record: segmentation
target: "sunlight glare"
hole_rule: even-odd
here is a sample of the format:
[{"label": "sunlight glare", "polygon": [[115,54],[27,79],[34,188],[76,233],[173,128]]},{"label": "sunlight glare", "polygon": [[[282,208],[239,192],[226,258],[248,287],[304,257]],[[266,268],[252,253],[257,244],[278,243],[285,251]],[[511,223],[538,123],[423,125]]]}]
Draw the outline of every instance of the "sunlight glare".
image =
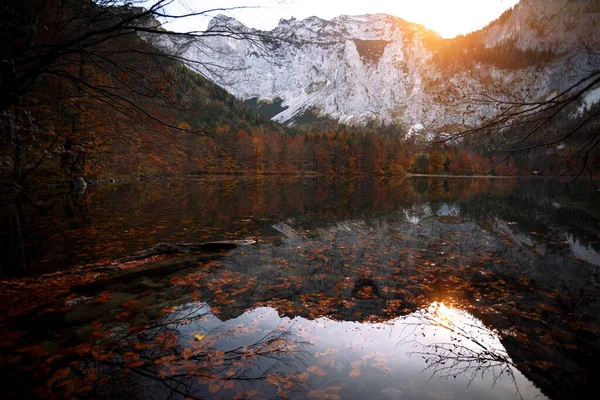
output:
[{"label": "sunlight glare", "polygon": [[434,315],[442,321],[451,323],[455,322],[459,318],[459,314],[452,308],[445,305],[444,302],[441,302],[433,304]]}]

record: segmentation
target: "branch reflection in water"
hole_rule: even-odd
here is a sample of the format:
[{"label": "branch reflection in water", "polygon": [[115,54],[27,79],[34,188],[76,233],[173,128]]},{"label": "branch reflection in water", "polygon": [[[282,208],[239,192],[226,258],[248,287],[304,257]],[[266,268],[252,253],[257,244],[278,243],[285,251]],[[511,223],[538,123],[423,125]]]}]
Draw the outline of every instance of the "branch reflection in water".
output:
[{"label": "branch reflection in water", "polygon": [[481,322],[465,312],[446,305],[444,302],[435,302],[427,308],[419,310],[407,317],[402,336],[402,343],[407,343],[420,349],[408,354],[422,357],[427,365],[423,370],[431,372],[431,377],[450,378],[455,379],[460,376],[465,376],[469,379],[468,386],[476,379],[485,379],[486,375],[491,375],[492,385],[496,385],[504,375],[514,384],[516,393],[522,398],[515,375],[515,367],[506,350],[502,345],[498,334],[484,326]]},{"label": "branch reflection in water", "polygon": [[165,316],[153,326],[133,327],[125,332],[118,333],[110,326],[97,328],[90,336],[97,338],[94,344],[79,345],[74,351],[84,359],[71,363],[70,371],[55,377],[61,381],[56,387],[64,389],[66,395],[84,395],[103,398],[166,398],[176,394],[190,398],[205,398],[218,393],[222,396],[241,398],[253,397],[259,391],[253,388],[257,382],[266,381],[276,385],[276,392],[268,394],[279,396],[305,392],[307,375],[293,373],[298,363],[302,364],[305,357],[307,343],[294,339],[289,329],[277,328],[266,330],[255,324],[238,325],[233,328],[220,323],[206,304],[194,302],[163,310]]}]

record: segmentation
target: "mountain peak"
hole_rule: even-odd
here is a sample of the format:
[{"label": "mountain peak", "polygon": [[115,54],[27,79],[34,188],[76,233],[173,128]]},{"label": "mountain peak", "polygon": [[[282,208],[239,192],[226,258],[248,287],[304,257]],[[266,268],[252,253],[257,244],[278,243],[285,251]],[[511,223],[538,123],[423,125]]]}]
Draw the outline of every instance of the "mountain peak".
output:
[{"label": "mountain peak", "polygon": [[231,16],[220,13],[213,17],[209,23],[207,29],[207,31],[213,30],[217,28],[222,29],[224,28],[230,30],[234,28],[237,29],[242,28],[240,27],[246,28],[245,25],[233,17]]}]

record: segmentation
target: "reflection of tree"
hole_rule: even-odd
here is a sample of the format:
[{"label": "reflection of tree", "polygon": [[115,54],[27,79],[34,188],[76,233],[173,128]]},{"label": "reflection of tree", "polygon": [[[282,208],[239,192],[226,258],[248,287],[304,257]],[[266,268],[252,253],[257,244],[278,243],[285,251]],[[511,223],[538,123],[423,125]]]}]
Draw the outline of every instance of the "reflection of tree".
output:
[{"label": "reflection of tree", "polygon": [[[597,272],[581,264],[571,264],[569,269],[557,262],[557,265],[544,265],[544,270],[532,275],[531,280],[524,278],[517,284],[508,284],[501,298],[491,295],[490,301],[498,303],[486,310],[487,318],[497,329],[501,329],[503,343],[514,362],[524,374],[542,388],[545,393],[553,398],[584,398],[595,385],[594,377],[598,357],[600,353],[597,338],[599,315],[600,294],[596,285]],[[495,289],[492,282],[490,289]]]},{"label": "reflection of tree", "polygon": [[[521,70],[518,79],[513,79],[517,74],[504,75],[484,62],[480,62],[466,73],[458,73],[453,76],[454,89],[461,88],[460,100],[454,91],[445,87],[441,95],[444,101],[461,102],[464,108],[462,124],[467,126],[433,141],[438,144],[459,141],[475,143],[492,151],[505,155],[505,160],[515,162],[527,157],[536,158],[534,165],[542,164],[549,169],[554,161],[554,170],[562,175],[587,176],[593,181],[598,165],[598,148],[600,141],[598,130],[600,108],[589,99],[598,89],[600,81],[599,41],[594,39],[578,38],[580,42],[588,42],[562,52],[558,52],[549,58],[543,55],[524,57],[536,60],[533,64]],[[561,85],[548,86],[548,77],[554,75],[563,65],[578,66],[561,75]],[[513,56],[521,52],[515,44],[508,41],[504,45]]]},{"label": "reflection of tree", "polygon": [[441,205],[441,201],[443,200],[444,194],[443,181],[440,179],[432,179],[429,183],[429,187],[427,195],[433,214],[436,215]]},{"label": "reflection of tree", "polygon": [[[27,193],[23,192],[11,199],[10,204],[4,204],[4,209],[0,217],[0,228],[8,234],[0,242],[0,263],[1,267],[0,274],[7,276],[21,276],[26,274],[28,270],[35,267],[33,260],[37,255],[28,250],[32,242],[39,241],[43,242],[49,233],[59,232],[60,228],[49,214],[46,206],[38,205],[34,198],[30,198]],[[80,195],[76,193],[66,192],[60,199],[62,211],[69,219],[68,229],[74,229],[87,223],[88,210]],[[31,229],[32,221],[36,217],[43,221],[44,229]],[[38,250],[43,253],[43,248]]]},{"label": "reflection of tree", "polygon": [[[406,324],[405,331],[412,329],[408,335],[404,337],[403,342],[408,342],[423,350],[410,353],[423,358],[427,365],[424,371],[430,371],[432,375],[447,379],[464,376],[469,379],[468,386],[476,379],[491,378],[492,386],[504,377],[508,377],[514,385],[518,395],[522,398],[513,370],[516,367],[506,351],[499,342],[498,336],[484,326],[475,321],[471,322],[465,319],[462,315],[440,303],[436,303],[427,309],[421,309],[410,316],[418,320]],[[448,333],[448,340],[439,342],[427,343],[420,342],[420,338],[425,337],[440,329]],[[454,320],[458,316],[460,321]],[[495,347],[492,341],[497,342]]]},{"label": "reflection of tree", "polygon": [[[62,367],[55,364],[52,368],[54,375],[46,379],[46,388],[51,393],[44,393],[38,388],[35,394],[45,396],[60,393],[65,396],[88,396],[104,398],[161,398],[180,395],[191,398],[204,398],[210,393],[229,393],[244,397],[249,393],[256,393],[256,388],[265,389],[265,385],[254,386],[259,383],[269,383],[277,389],[278,394],[304,391],[306,378],[295,372],[295,366],[303,364],[306,343],[295,340],[289,330],[273,330],[265,332],[253,326],[237,326],[233,328],[203,330],[204,320],[210,319],[211,314],[207,306],[196,303],[190,303],[171,312],[151,326],[133,327],[121,333],[116,333],[113,325],[101,326],[92,332],[89,340],[71,348],[65,348],[61,358],[65,362]],[[199,330],[193,337],[186,341],[180,329],[195,323]]]}]

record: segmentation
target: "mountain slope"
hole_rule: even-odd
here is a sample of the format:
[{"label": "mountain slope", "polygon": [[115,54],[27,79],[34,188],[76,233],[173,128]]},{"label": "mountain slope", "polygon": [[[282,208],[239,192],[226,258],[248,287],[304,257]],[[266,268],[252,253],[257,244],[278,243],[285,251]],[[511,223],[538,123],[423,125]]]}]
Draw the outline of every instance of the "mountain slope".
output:
[{"label": "mountain slope", "polygon": [[[7,89],[5,94],[15,93],[9,107],[0,113],[0,189],[16,183],[18,191],[26,181],[35,184],[69,180],[83,176],[102,179],[129,176],[192,173],[204,170],[208,153],[220,156],[220,148],[212,139],[224,142],[239,132],[267,131],[275,133],[285,133],[284,127],[260,116],[222,88],[180,64],[178,60],[159,51],[141,38],[135,30],[120,27],[120,22],[145,14],[142,8],[102,6],[88,0],[81,0],[48,4],[43,0],[39,0],[26,21],[31,20],[31,42],[21,41],[26,47],[21,58],[2,54],[3,66],[12,65],[12,76],[3,67],[1,77],[17,81],[24,76],[36,76],[30,84],[22,83],[18,89]],[[7,32],[20,32],[23,26],[16,23],[19,29],[10,29],[10,24],[0,25]],[[36,60],[49,60],[47,65],[35,65]],[[52,56],[57,53],[61,55],[52,62]],[[155,20],[148,24],[158,24]]]},{"label": "mountain slope", "polygon": [[[594,1],[542,0],[524,0],[489,26],[468,36],[445,40],[423,27],[389,15],[341,16],[330,21],[313,17],[302,20],[282,20],[272,32],[262,32],[245,27],[233,18],[221,15],[213,18],[207,33],[239,29],[251,36],[252,40],[206,36],[197,43],[171,41],[161,43],[163,47],[201,63],[192,66],[239,98],[268,102],[269,115],[279,122],[292,123],[308,112],[329,116],[342,122],[363,124],[373,120],[435,129],[457,124],[476,124],[482,116],[488,116],[494,111],[488,107],[478,108],[476,113],[465,113],[465,105],[457,99],[466,98],[469,91],[482,89],[480,79],[483,74],[504,90],[518,91],[529,85],[537,98],[562,90],[599,65],[597,59],[592,60],[587,49],[598,48],[600,9]],[[494,84],[482,90],[495,90]]]},{"label": "mountain slope", "polygon": [[592,45],[592,40],[598,41],[600,37],[600,4],[594,0],[523,0],[498,21],[484,29],[486,46],[495,46],[510,41],[515,41],[518,48],[523,49],[543,49],[552,48],[558,52],[570,52],[583,50],[584,45]]},{"label": "mountain slope", "polygon": [[[235,95],[244,99],[255,98],[272,101],[278,98],[283,99],[283,110],[273,118],[282,122],[291,122],[309,109],[315,109],[343,122],[365,122],[372,119],[388,121],[399,119],[416,122],[421,119],[423,110],[418,107],[410,107],[401,111],[396,105],[418,103],[421,99],[421,67],[431,56],[425,42],[442,40],[439,36],[421,26],[387,15],[370,15],[355,17],[344,16],[328,21],[314,17],[303,20],[282,20],[277,28],[271,32],[261,34],[279,39],[274,47],[265,41],[237,40],[230,38],[207,38],[202,46],[186,43],[171,43],[167,46],[193,60],[210,60],[212,64],[226,66],[224,70],[200,67],[200,71]],[[210,24],[209,31],[240,28],[239,23],[231,18],[218,15]],[[258,32],[248,29],[253,35]]]}]

